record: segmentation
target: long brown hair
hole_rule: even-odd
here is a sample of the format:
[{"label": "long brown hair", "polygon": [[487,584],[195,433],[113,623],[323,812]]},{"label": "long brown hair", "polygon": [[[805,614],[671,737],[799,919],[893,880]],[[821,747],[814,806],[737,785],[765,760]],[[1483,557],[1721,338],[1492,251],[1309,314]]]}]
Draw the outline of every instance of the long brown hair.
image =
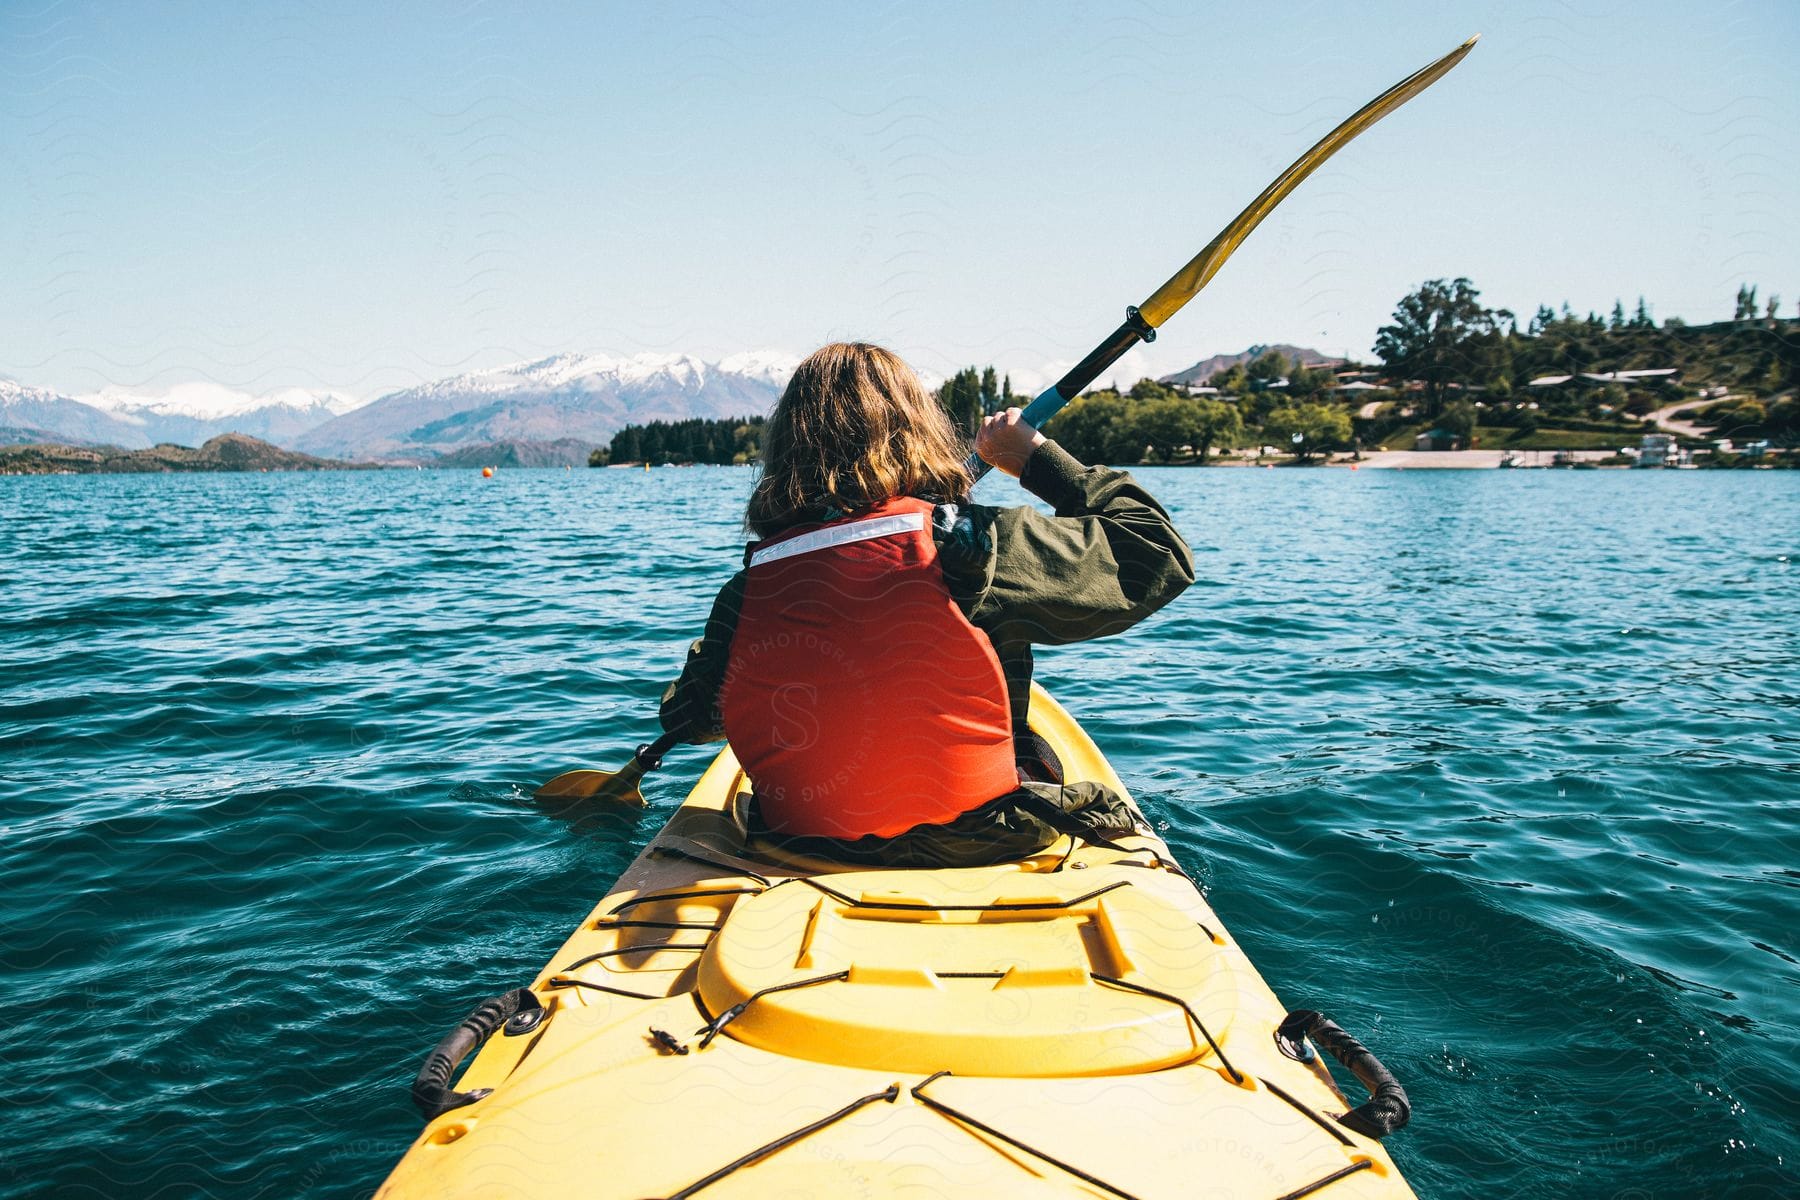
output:
[{"label": "long brown hair", "polygon": [[830,343],[799,364],[775,407],[763,434],[763,473],[750,498],[745,525],[762,538],[795,524],[825,519],[830,512],[855,513],[896,496],[928,496],[951,501],[965,497],[971,482],[963,461],[967,453],[943,408],[899,357],[877,345],[858,343]]}]

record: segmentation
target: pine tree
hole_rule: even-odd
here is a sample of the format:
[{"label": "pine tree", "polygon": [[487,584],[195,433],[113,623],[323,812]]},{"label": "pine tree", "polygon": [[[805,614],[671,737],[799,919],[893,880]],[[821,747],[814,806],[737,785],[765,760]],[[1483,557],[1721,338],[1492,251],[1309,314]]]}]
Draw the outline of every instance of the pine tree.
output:
[{"label": "pine tree", "polygon": [[1644,298],[1641,294],[1638,299],[1636,309],[1631,324],[1634,328],[1654,328],[1654,323]]},{"label": "pine tree", "polygon": [[1611,315],[1610,324],[1610,329],[1619,330],[1625,327],[1625,315],[1621,300],[1616,299]]},{"label": "pine tree", "polygon": [[714,464],[729,464],[736,461],[748,461],[759,457],[763,416],[754,416],[746,419],[711,420],[703,418],[691,418],[676,422],[654,421],[642,426],[627,425],[614,435],[606,458],[613,462],[652,462],[685,461]]},{"label": "pine tree", "polygon": [[984,412],[982,378],[973,366],[959,371],[939,389],[939,399],[954,424],[964,433],[971,436],[979,429]]}]

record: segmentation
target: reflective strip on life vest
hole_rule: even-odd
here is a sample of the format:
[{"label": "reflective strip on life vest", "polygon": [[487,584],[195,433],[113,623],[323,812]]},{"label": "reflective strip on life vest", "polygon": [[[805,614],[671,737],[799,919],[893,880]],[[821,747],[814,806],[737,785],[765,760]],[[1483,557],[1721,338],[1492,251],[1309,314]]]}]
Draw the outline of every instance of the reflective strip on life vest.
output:
[{"label": "reflective strip on life vest", "polygon": [[886,515],[825,527],[781,541],[753,552],[748,563],[752,567],[822,549],[903,533],[915,533],[924,530],[924,513],[913,512]]}]

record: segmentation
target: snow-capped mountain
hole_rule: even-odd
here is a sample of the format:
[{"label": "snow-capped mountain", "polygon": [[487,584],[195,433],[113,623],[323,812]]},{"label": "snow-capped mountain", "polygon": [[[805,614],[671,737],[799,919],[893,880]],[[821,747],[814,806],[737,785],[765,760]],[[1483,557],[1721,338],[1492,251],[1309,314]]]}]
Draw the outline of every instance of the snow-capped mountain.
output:
[{"label": "snow-capped mountain", "polygon": [[0,377],[0,428],[9,431],[4,437],[4,441],[56,441],[110,444],[128,448],[144,448],[152,443],[142,429],[95,407],[65,395]]},{"label": "snow-capped mountain", "polygon": [[566,354],[455,376],[395,392],[365,404],[343,393],[292,388],[257,395],[209,382],[185,383],[157,391],[114,386],[76,398],[0,378],[0,440],[55,440],[106,443],[135,449],[166,441],[195,447],[222,433],[240,433],[289,449],[336,458],[427,461],[467,446],[498,442],[606,444],[624,424],[698,417],[718,418],[767,413],[799,359],[776,351],[749,351],[709,363],[691,355],[647,354],[628,357]]},{"label": "snow-capped mountain", "polygon": [[799,356],[780,351],[762,350],[744,352],[721,359],[716,367],[722,373],[739,375],[768,383],[779,390],[784,387],[801,360]]},{"label": "snow-capped mountain", "polygon": [[260,395],[244,392],[212,382],[189,382],[156,392],[110,387],[80,398],[85,405],[105,411],[122,423],[138,428],[151,443],[170,442],[195,447],[221,433],[236,432],[284,446],[320,425],[359,406],[362,401],[342,393],[291,388]]},{"label": "snow-capped mountain", "polygon": [[624,424],[695,417],[719,418],[767,413],[799,359],[789,355],[760,350],[731,356],[712,364],[689,355],[640,355],[622,359],[603,355],[565,354],[452,377],[389,394],[327,422],[296,440],[295,448],[319,455],[356,458],[427,459],[474,443],[506,441],[547,442],[572,438],[603,446]]}]

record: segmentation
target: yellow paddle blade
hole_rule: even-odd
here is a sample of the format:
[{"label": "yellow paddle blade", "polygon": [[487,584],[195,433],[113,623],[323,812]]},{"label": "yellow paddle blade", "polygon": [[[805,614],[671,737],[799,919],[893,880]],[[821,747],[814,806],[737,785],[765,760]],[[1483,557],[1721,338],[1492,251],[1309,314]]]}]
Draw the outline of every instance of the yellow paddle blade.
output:
[{"label": "yellow paddle blade", "polygon": [[1289,167],[1198,254],[1139,306],[1141,316],[1151,327],[1159,327],[1199,292],[1255,227],[1312,172],[1356,136],[1430,86],[1460,62],[1478,41],[1478,34],[1448,54],[1393,86],[1335,128]]},{"label": "yellow paddle blade", "polygon": [[533,793],[535,800],[587,800],[633,807],[646,807],[646,801],[638,787],[644,769],[634,761],[617,772],[588,769],[579,769],[563,773],[551,779]]}]

